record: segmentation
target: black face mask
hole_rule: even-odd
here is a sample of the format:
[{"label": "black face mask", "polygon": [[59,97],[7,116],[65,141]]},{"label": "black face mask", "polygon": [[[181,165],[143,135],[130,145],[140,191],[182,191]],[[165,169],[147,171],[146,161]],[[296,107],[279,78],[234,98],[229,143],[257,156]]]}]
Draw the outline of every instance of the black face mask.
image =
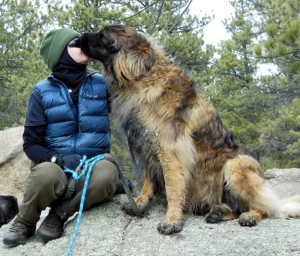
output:
[{"label": "black face mask", "polygon": [[57,79],[64,83],[67,87],[67,88],[72,90],[70,94],[72,99],[74,103],[78,101],[78,96],[79,90],[83,82],[86,77],[86,69],[87,65],[83,64],[80,64],[74,61],[71,57],[68,52],[67,47],[66,47],[63,52],[60,58],[59,62],[53,71],[53,76]]}]

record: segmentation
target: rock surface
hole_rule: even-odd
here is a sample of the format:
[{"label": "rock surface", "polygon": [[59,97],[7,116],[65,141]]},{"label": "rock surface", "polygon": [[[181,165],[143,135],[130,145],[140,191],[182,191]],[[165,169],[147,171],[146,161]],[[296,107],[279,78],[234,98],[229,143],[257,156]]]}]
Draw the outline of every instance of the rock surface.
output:
[{"label": "rock surface", "polygon": [[[185,224],[182,232],[168,236],[160,235],[157,231],[156,227],[165,214],[166,208],[165,203],[158,200],[153,203],[148,216],[144,218],[126,216],[120,209],[120,204],[127,200],[125,195],[113,197],[110,202],[91,208],[83,213],[77,236],[70,255],[170,255],[300,255],[300,219],[265,219],[253,228],[241,227],[236,220],[217,224],[209,224],[204,221],[204,217],[185,214]],[[12,248],[0,244],[0,255],[33,255],[41,256],[56,255],[65,255],[68,249],[76,223],[76,216],[65,224],[65,230],[61,238],[44,244],[41,239],[35,236],[27,240],[26,245]],[[5,225],[0,230],[1,239],[9,225]],[[41,221],[48,212],[44,211]]]},{"label": "rock surface", "polygon": [[18,198],[19,202],[23,197],[23,185],[29,173],[29,166],[30,162],[23,151],[23,141],[22,137],[24,129],[24,127],[19,127],[15,128],[12,128],[4,131],[0,131],[0,173],[1,177],[0,188],[0,195],[13,195]]},{"label": "rock surface", "polygon": [[273,189],[279,198],[281,199],[292,196],[298,194],[300,195],[300,168],[282,169],[273,168],[275,169],[270,169],[265,171],[265,175],[266,181]]},{"label": "rock surface", "polygon": [[[125,195],[115,196],[107,203],[95,206],[83,213],[77,236],[70,255],[185,255],[300,255],[300,219],[265,219],[254,227],[241,227],[236,220],[214,224],[206,223],[203,216],[197,216],[189,214],[184,214],[185,222],[182,232],[168,236],[160,235],[156,228],[159,222],[163,218],[166,211],[166,200],[159,198],[154,199],[145,218],[127,216],[120,210],[121,206],[127,199]],[[23,128],[14,128],[0,133],[0,141],[2,146],[0,150],[0,171],[1,177],[0,194],[7,194],[17,196],[21,201],[22,197],[22,185],[29,172],[28,168],[29,162],[22,151],[16,146],[21,145]],[[65,255],[69,246],[77,220],[76,214],[65,225],[65,229],[62,237],[46,244],[36,236],[29,238],[24,246],[10,247],[0,244],[0,255],[26,255],[30,256],[41,255]],[[274,190],[278,197],[282,198],[300,193],[300,169],[272,169],[265,172],[267,182]],[[0,236],[2,241],[5,232],[10,224],[0,227]],[[49,209],[43,212],[38,226],[45,217]]]}]

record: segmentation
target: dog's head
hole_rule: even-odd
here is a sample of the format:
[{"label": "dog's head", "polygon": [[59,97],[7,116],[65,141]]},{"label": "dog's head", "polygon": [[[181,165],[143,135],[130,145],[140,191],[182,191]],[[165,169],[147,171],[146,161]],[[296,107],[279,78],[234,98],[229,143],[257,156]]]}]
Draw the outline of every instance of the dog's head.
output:
[{"label": "dog's head", "polygon": [[83,52],[92,58],[101,61],[104,65],[106,71],[113,76],[114,80],[117,80],[121,84],[133,82],[134,80],[139,78],[147,73],[155,63],[155,54],[150,44],[146,38],[131,27],[123,25],[111,25],[106,27],[98,33],[85,33],[79,36],[80,46]]},{"label": "dog's head", "polygon": [[17,215],[19,211],[17,198],[13,196],[0,196],[0,227],[3,225],[8,223],[9,222]]}]

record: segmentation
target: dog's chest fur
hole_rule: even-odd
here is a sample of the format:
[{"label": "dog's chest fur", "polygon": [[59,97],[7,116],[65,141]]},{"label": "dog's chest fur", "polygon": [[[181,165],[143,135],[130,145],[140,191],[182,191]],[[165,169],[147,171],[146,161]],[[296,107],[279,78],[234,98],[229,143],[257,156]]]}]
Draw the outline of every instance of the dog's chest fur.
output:
[{"label": "dog's chest fur", "polygon": [[[164,146],[173,144],[175,145],[179,143],[181,127],[175,125],[167,115],[174,116],[174,113],[164,113],[164,109],[157,106],[155,95],[160,95],[155,88],[146,90],[126,92],[116,90],[112,95],[112,113],[118,118],[139,161],[140,171],[145,170],[147,175],[160,187],[164,187],[164,182],[163,169],[160,160],[160,154]],[[212,190],[213,187],[220,185],[223,181],[218,173],[213,174],[219,176],[212,182],[209,175],[202,174],[202,170],[195,169],[191,183],[195,179],[203,182],[204,186],[196,187],[192,184],[188,187],[192,194],[196,194],[191,199],[190,203],[195,204],[200,201],[211,202],[219,202],[223,191],[218,191],[210,195],[206,199],[205,193]],[[189,146],[184,157],[190,163],[194,162],[193,142],[188,140],[192,138],[189,136],[183,140]],[[186,172],[190,172],[192,168],[186,168]],[[176,139],[176,128],[178,133]],[[162,102],[165,99],[159,98]],[[171,111],[173,110],[168,106]]]},{"label": "dog's chest fur", "polygon": [[137,157],[140,171],[146,171],[146,175],[148,176],[157,183],[161,186],[164,186],[164,181],[162,167],[160,163],[159,156],[159,144],[159,134],[152,127],[147,126],[147,122],[145,122],[141,116],[145,115],[142,110],[135,107],[137,104],[136,100],[139,99],[132,93],[112,93],[112,112],[116,118],[120,121],[121,125],[136,156]]}]

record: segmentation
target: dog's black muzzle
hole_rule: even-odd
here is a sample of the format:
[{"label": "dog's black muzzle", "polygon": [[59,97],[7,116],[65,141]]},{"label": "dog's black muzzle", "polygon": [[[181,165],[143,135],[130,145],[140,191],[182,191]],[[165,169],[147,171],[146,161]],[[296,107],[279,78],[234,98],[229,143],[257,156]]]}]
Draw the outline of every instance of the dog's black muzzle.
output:
[{"label": "dog's black muzzle", "polygon": [[71,41],[68,43],[68,46],[73,47],[80,48],[80,44],[79,39],[77,40],[75,39]]}]

